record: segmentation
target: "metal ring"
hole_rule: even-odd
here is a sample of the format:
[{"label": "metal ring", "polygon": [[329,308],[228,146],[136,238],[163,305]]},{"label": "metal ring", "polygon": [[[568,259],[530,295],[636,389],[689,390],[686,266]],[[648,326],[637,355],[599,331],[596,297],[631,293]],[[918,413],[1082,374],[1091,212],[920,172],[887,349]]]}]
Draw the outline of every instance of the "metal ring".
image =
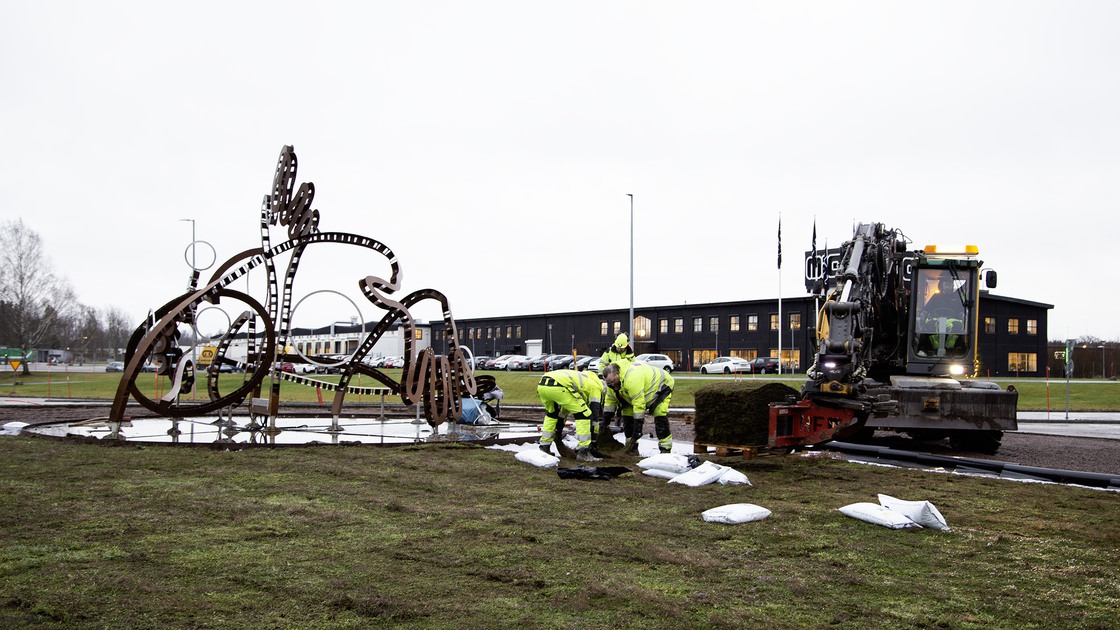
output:
[{"label": "metal ring", "polygon": [[[365,322],[361,312],[356,303],[350,298],[344,294],[336,290],[330,289],[320,289],[312,292],[306,295],[297,302],[291,309],[289,316],[289,321],[293,321],[296,311],[302,302],[314,295],[320,293],[333,293],[340,296],[352,304],[357,314],[362,327],[361,332],[364,336],[365,330]],[[297,346],[295,349],[297,354],[309,363],[320,367],[329,368],[340,367],[347,364],[353,357],[354,353],[352,351],[348,357],[337,362],[323,363],[314,360],[305,355]]]},{"label": "metal ring", "polygon": [[[195,240],[188,244],[184,251],[184,259],[188,266],[195,270],[204,271],[213,267],[216,262],[216,250],[213,245],[206,241],[202,240]],[[212,259],[209,265],[199,268],[195,267],[187,256],[188,252],[199,243],[203,244],[210,248],[212,253]],[[197,258],[194,262],[197,263]],[[197,247],[195,251],[197,252]]]}]

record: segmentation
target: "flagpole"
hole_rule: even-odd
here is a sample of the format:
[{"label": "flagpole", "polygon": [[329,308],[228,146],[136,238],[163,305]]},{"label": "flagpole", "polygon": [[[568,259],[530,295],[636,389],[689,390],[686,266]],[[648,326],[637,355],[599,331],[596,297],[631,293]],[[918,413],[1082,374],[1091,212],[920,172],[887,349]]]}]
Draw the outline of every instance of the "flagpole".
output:
[{"label": "flagpole", "polygon": [[777,259],[778,277],[778,323],[777,327],[778,337],[778,375],[782,375],[782,302],[781,269],[781,216],[779,212],[778,231],[778,255]]}]

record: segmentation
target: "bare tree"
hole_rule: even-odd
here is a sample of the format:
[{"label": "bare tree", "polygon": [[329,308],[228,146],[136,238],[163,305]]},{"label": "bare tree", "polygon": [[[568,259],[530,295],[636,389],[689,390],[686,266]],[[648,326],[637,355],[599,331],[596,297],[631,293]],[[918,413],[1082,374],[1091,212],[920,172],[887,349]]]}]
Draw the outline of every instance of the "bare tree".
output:
[{"label": "bare tree", "polygon": [[123,355],[124,350],[131,335],[137,324],[121,309],[117,307],[110,307],[102,311],[101,317],[104,339],[99,347],[105,350],[110,358],[116,358]]},{"label": "bare tree", "polygon": [[[66,281],[56,276],[50,260],[46,257],[40,236],[19,220],[4,222],[0,229],[0,301],[4,302],[5,308],[0,309],[0,342],[28,352],[60,333],[59,327],[76,307],[73,292]],[[24,374],[30,373],[29,366],[24,362]]]}]

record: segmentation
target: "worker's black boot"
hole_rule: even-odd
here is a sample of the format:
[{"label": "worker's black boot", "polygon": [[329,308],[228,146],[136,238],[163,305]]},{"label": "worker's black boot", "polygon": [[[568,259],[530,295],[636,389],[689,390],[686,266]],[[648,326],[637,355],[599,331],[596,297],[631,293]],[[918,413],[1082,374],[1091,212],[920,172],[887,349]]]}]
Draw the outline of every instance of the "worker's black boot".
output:
[{"label": "worker's black boot", "polygon": [[590,451],[590,447],[583,447],[578,449],[576,460],[582,462],[597,462],[602,461],[602,459],[593,455]]},{"label": "worker's black boot", "polygon": [[549,444],[539,444],[539,447],[541,451],[547,454],[552,455],[551,449],[551,445]]},{"label": "worker's black boot", "polygon": [[625,454],[628,455],[635,456],[639,455],[638,446],[638,441],[640,436],[633,436],[628,438],[624,448],[625,448]]},{"label": "worker's black boot", "polygon": [[[589,448],[590,454],[594,456],[599,458],[604,459],[610,458],[610,456],[600,451],[596,443],[593,441]],[[618,442],[615,442],[616,447]]]}]

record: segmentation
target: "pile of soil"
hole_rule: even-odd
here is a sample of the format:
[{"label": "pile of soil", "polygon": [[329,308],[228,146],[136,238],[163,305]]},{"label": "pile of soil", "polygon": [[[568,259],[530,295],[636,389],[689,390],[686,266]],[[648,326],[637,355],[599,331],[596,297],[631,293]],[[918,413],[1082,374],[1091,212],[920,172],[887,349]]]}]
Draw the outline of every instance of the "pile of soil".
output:
[{"label": "pile of soil", "polygon": [[695,394],[695,441],[702,444],[740,446],[761,446],[767,444],[769,429],[769,404],[775,402],[783,402],[792,396],[797,396],[797,390],[781,383],[732,382],[712,384],[699,389]]}]

